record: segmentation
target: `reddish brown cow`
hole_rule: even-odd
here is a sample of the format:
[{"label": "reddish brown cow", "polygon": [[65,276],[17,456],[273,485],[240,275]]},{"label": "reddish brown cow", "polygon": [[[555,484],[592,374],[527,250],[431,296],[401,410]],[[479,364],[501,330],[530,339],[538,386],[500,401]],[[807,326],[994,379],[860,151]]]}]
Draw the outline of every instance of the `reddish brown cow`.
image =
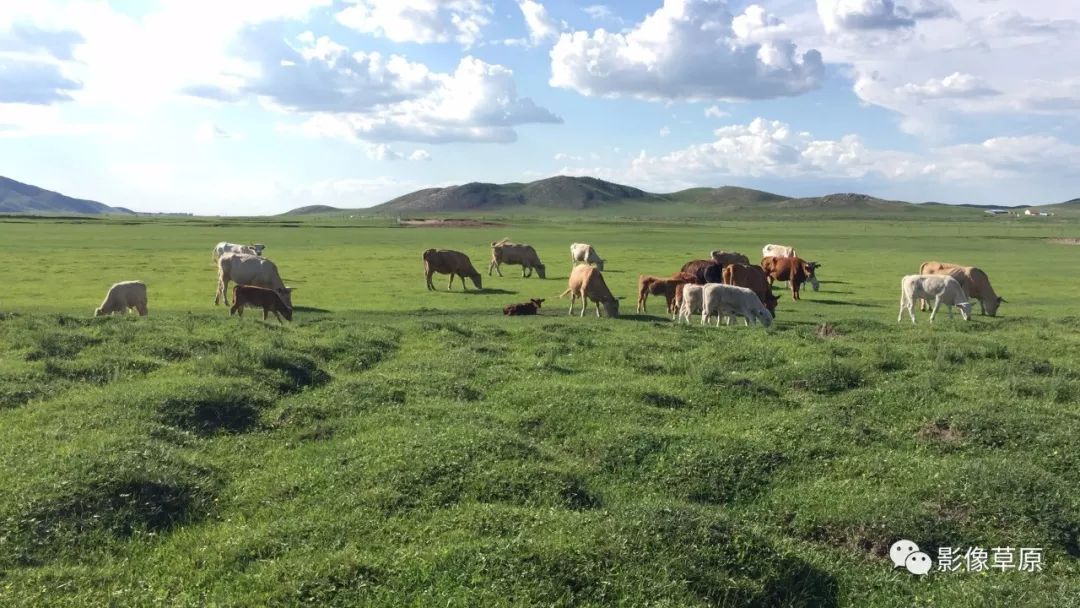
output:
[{"label": "reddish brown cow", "polygon": [[761,267],[742,264],[728,264],[723,271],[723,284],[748,288],[755,293],[766,308],[775,317],[775,311],[779,296],[774,295],[765,272]]},{"label": "reddish brown cow", "polygon": [[666,301],[668,313],[672,313],[677,310],[675,306],[679,286],[686,283],[696,283],[696,276],[689,273],[680,272],[667,279],[648,275],[639,275],[637,312],[647,312],[646,303],[648,295],[663,295]]},{"label": "reddish brown cow", "polygon": [[503,308],[504,315],[511,316],[537,315],[543,301],[543,299],[531,299],[528,303],[512,304]]},{"label": "reddish brown cow", "polygon": [[804,282],[810,281],[813,287],[818,285],[815,273],[820,264],[813,262],[809,262],[797,257],[782,257],[768,256],[762,259],[760,266],[768,276],[770,284],[774,281],[788,281],[793,299],[800,300],[799,291]]},{"label": "reddish brown cow", "polygon": [[284,302],[279,293],[273,290],[255,286],[238,284],[233,287],[234,303],[230,310],[230,315],[237,314],[242,317],[244,307],[262,308],[263,312],[263,321],[267,320],[268,314],[272,311],[280,324],[282,321],[281,317],[284,316],[286,320],[291,321],[293,309]]},{"label": "reddish brown cow", "polygon": [[707,282],[705,275],[706,271],[712,267],[719,265],[713,260],[709,260],[700,259],[688,262],[681,267],[680,272],[687,273],[695,276],[694,284],[706,284]]}]

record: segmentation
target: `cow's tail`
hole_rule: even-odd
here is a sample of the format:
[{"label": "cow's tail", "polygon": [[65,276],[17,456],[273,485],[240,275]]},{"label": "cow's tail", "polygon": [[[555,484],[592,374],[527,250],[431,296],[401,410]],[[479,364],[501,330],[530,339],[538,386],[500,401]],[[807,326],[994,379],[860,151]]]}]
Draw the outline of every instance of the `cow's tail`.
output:
[{"label": "cow's tail", "polygon": [[563,292],[559,296],[560,299],[563,298],[573,290],[569,287]]}]

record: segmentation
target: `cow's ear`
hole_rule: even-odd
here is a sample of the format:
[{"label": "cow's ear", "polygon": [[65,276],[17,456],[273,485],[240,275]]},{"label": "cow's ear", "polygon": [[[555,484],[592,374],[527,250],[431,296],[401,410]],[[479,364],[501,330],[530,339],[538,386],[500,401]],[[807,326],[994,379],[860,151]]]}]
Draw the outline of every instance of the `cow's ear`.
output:
[{"label": "cow's ear", "polygon": [[1006,299],[1002,297],[998,297],[998,302],[1001,303],[1007,303],[1007,301]]},{"label": "cow's ear", "polygon": [[283,288],[285,292],[290,293],[296,289],[295,287],[285,287]]},{"label": "cow's ear", "polygon": [[782,292],[781,294],[775,295],[776,300],[778,300],[783,296]]}]

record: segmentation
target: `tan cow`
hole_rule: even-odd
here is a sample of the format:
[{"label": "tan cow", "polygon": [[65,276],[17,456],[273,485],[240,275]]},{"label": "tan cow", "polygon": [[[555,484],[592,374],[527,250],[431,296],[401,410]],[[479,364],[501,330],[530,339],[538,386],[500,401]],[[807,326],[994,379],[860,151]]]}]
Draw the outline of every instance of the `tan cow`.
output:
[{"label": "tan cow", "polygon": [[219,274],[218,279],[218,286],[214,301],[217,306],[223,298],[225,305],[229,305],[228,296],[228,285],[230,281],[243,285],[252,285],[272,290],[278,293],[285,305],[292,309],[291,293],[294,288],[285,286],[274,263],[269,259],[255,255],[236,253],[224,253],[218,261]]},{"label": "tan cow", "polygon": [[117,312],[127,314],[133,307],[141,317],[148,314],[146,285],[139,281],[123,281],[111,286],[104,301],[95,311],[95,316],[111,315]]},{"label": "tan cow", "polygon": [[541,279],[545,278],[546,266],[541,263],[536,251],[531,245],[510,243],[507,238],[491,243],[492,249],[492,260],[489,266],[489,277],[493,270],[498,273],[500,277],[503,276],[500,269],[501,264],[522,265],[522,277],[530,277],[534,268]]},{"label": "tan cow", "polygon": [[568,281],[568,288],[560,295],[560,299],[569,293],[572,297],[568,314],[572,315],[575,302],[578,297],[582,298],[582,306],[580,316],[584,316],[589,298],[595,303],[597,316],[600,317],[600,307],[602,303],[608,317],[619,317],[619,301],[608,288],[600,271],[594,267],[587,265],[578,265],[573,270]]},{"label": "tan cow", "polygon": [[481,276],[475,268],[466,254],[452,250],[444,250],[428,249],[422,253],[424,264],[426,284],[428,290],[435,290],[432,280],[432,276],[435,272],[451,275],[447,290],[451,289],[455,275],[459,277],[463,291],[467,289],[464,278],[470,278],[477,290],[482,289]]},{"label": "tan cow", "polygon": [[[1000,304],[1007,302],[1004,298],[998,296],[991,286],[990,281],[986,273],[977,267],[931,261],[923,263],[920,268],[920,275],[926,275],[947,274],[957,280],[968,297],[977,300],[982,314],[991,317],[995,316]],[[920,299],[920,310],[926,311],[927,307],[926,299]]]}]

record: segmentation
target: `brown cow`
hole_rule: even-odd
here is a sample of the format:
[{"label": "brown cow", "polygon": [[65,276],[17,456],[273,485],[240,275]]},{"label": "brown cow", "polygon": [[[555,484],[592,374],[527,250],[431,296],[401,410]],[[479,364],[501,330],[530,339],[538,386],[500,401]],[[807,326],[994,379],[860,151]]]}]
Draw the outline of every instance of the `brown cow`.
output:
[{"label": "brown cow", "polygon": [[545,279],[546,266],[540,262],[537,252],[531,245],[510,243],[507,238],[491,243],[492,251],[492,260],[489,266],[489,277],[493,270],[498,273],[500,277],[503,276],[500,269],[500,264],[522,265],[522,278],[531,276],[534,268],[540,279]]},{"label": "brown cow", "polygon": [[[986,273],[977,267],[931,261],[923,263],[920,268],[920,274],[924,275],[945,274],[950,275],[959,282],[965,293],[969,298],[978,300],[982,314],[991,317],[995,316],[1000,304],[1007,302],[1004,298],[998,296],[992,287]],[[927,310],[927,301],[920,299],[920,310]]]},{"label": "brown cow", "polygon": [[285,303],[280,294],[275,290],[254,286],[236,284],[233,290],[234,301],[230,311],[230,315],[237,314],[242,317],[244,307],[262,308],[263,312],[263,321],[267,320],[268,313],[272,312],[281,324],[283,315],[287,321],[292,321],[293,308]]},{"label": "brown cow", "polygon": [[718,264],[725,265],[738,263],[739,264],[750,265],[749,259],[746,255],[736,252],[728,252],[716,250],[711,252],[712,259]]},{"label": "brown cow", "polygon": [[508,305],[503,309],[504,315],[513,316],[536,315],[538,312],[544,299],[532,299],[526,303]]},{"label": "brown cow", "polygon": [[585,265],[578,265],[572,271],[568,281],[568,289],[561,294],[560,299],[568,293],[572,295],[569,314],[573,314],[574,303],[579,296],[582,300],[582,308],[580,314],[583,318],[588,299],[592,299],[595,303],[597,316],[600,317],[600,304],[604,305],[606,314],[610,317],[619,317],[619,301],[610,291],[606,284],[600,271],[593,266]]},{"label": "brown cow", "polygon": [[816,288],[818,284],[815,274],[816,270],[821,265],[816,262],[809,262],[797,257],[782,257],[768,256],[762,259],[760,266],[768,276],[770,284],[774,281],[788,281],[793,299],[800,300],[799,293],[802,284],[808,281]]},{"label": "brown cow", "polygon": [[721,278],[722,266],[718,264],[713,260],[705,260],[701,259],[690,261],[683,265],[679,272],[687,273],[695,276],[695,284],[707,284],[706,272],[712,270],[711,274],[715,274],[715,282],[721,282]]},{"label": "brown cow", "polygon": [[676,303],[679,286],[686,283],[696,283],[696,276],[689,273],[679,272],[669,278],[662,278],[649,275],[639,275],[638,290],[637,312],[647,312],[646,303],[648,295],[663,295],[666,301],[668,312],[674,314],[677,310]]},{"label": "brown cow", "polygon": [[774,295],[765,272],[761,267],[742,264],[728,264],[723,271],[723,284],[748,288],[755,293],[769,312],[775,317],[775,311],[779,296]]},{"label": "brown cow", "polygon": [[443,250],[429,249],[423,252],[423,257],[427,290],[435,290],[432,280],[433,273],[450,274],[450,279],[447,290],[451,289],[455,274],[459,277],[463,290],[467,290],[465,282],[466,277],[470,278],[477,289],[482,289],[481,276],[473,266],[468,256],[461,252],[450,250]]}]

